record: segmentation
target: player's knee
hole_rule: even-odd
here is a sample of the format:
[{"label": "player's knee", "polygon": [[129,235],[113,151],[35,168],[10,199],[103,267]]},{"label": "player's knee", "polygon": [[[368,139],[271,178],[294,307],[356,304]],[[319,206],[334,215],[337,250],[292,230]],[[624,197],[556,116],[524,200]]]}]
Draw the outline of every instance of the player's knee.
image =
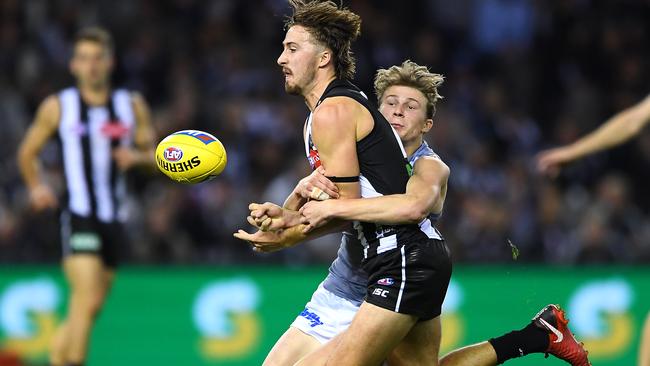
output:
[{"label": "player's knee", "polygon": [[104,303],[104,296],[98,294],[98,295],[91,297],[88,302],[87,307],[88,314],[93,318],[98,316],[103,307]]}]

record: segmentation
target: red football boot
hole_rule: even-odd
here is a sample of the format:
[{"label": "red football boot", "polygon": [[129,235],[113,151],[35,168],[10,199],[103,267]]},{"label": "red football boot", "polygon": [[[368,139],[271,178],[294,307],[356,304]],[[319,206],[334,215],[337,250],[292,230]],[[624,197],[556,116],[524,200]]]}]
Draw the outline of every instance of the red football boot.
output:
[{"label": "red football boot", "polygon": [[535,325],[549,333],[549,345],[546,351],[546,357],[550,354],[569,363],[573,366],[590,366],[591,364],[587,358],[588,353],[584,348],[582,343],[577,342],[574,336],[568,326],[569,321],[565,318],[565,313],[558,305],[550,304],[545,307],[532,319]]}]

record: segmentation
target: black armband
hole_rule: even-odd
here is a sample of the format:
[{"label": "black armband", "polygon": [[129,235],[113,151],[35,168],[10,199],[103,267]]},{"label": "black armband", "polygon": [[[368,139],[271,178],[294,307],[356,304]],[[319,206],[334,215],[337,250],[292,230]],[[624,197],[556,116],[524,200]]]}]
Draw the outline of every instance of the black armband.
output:
[{"label": "black armband", "polygon": [[335,183],[351,183],[358,182],[359,180],[359,176],[343,177],[330,176],[326,176],[326,178]]}]

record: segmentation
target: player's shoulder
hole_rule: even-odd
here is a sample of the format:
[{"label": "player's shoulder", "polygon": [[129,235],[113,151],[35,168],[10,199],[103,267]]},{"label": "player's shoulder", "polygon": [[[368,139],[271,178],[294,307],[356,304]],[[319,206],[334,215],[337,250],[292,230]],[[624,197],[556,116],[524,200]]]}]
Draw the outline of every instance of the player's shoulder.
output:
[{"label": "player's shoulder", "polygon": [[43,111],[43,112],[51,115],[54,114],[58,114],[61,108],[60,103],[61,105],[60,97],[61,97],[60,93],[55,93],[49,95],[43,100],[39,106],[39,110]]},{"label": "player's shoulder", "polygon": [[341,96],[326,98],[321,104],[317,106],[312,115],[312,122],[314,126],[319,125],[330,127],[343,126],[343,125],[352,126],[349,122],[356,115],[362,111],[362,106],[352,98]]},{"label": "player's shoulder", "polygon": [[417,175],[418,172],[435,172],[450,175],[450,168],[437,154],[433,153],[431,155],[427,154],[422,156],[415,161],[414,167],[414,171]]},{"label": "player's shoulder", "polygon": [[61,107],[60,98],[58,94],[51,94],[44,99],[40,104],[36,113],[36,123],[42,125],[46,125],[50,126],[54,128],[58,126],[61,114]]},{"label": "player's shoulder", "polygon": [[424,157],[428,157],[436,159],[442,161],[442,158],[435,152],[433,150],[428,144],[426,141],[423,141],[419,148],[415,151],[414,155],[411,158],[414,164],[415,163],[421,158]]}]

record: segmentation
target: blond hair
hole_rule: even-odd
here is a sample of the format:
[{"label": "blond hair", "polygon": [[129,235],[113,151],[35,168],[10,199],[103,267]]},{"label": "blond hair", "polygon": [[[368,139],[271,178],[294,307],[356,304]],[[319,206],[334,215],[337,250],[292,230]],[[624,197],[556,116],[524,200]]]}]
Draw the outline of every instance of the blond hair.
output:
[{"label": "blond hair", "polygon": [[344,79],[353,79],[355,72],[355,60],[351,48],[351,43],[360,35],[361,18],[356,14],[345,8],[340,8],[332,1],[289,0],[289,4],[293,9],[293,14],[286,19],[285,24],[286,30],[295,25],[303,26],[316,40],[333,51],[333,62],[337,78]]},{"label": "blond hair", "polygon": [[109,32],[103,28],[99,27],[89,27],[79,30],[75,36],[74,41],[75,46],[78,42],[86,41],[96,43],[100,45],[106,49],[109,53],[113,53],[114,48],[114,44],[111,36]]},{"label": "blond hair", "polygon": [[400,66],[395,65],[387,69],[381,69],[377,71],[374,82],[375,92],[379,103],[381,103],[381,99],[385,91],[392,86],[406,86],[415,88],[424,94],[427,100],[427,115],[430,119],[434,116],[436,109],[436,103],[443,98],[438,92],[438,88],[444,81],[444,76],[440,74],[431,73],[426,66],[421,66],[409,60],[405,60]]}]

